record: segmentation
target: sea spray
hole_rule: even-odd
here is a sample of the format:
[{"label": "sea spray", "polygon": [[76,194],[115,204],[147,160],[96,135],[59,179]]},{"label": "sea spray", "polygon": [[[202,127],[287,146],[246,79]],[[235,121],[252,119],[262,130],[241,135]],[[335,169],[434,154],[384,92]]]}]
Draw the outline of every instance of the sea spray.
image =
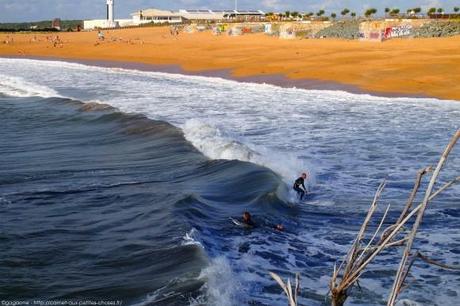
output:
[{"label": "sea spray", "polygon": [[236,275],[233,272],[229,262],[225,257],[221,256],[211,260],[209,266],[202,270],[199,279],[204,280],[205,284],[203,288],[205,292],[204,296],[205,296],[208,305],[230,306],[239,305],[241,304],[239,299],[242,297],[238,294],[241,290],[241,285],[237,279]]},{"label": "sea spray", "polygon": [[293,154],[278,152],[261,146],[257,146],[231,137],[226,135],[225,131],[209,123],[195,119],[190,119],[182,126],[186,139],[188,140],[205,155],[212,159],[220,159],[237,160],[255,163],[264,166],[273,170],[281,176],[285,181],[290,183],[292,179],[295,179],[295,175],[305,171],[310,170],[310,184],[314,184],[312,166],[307,165],[306,160],[301,160]]}]

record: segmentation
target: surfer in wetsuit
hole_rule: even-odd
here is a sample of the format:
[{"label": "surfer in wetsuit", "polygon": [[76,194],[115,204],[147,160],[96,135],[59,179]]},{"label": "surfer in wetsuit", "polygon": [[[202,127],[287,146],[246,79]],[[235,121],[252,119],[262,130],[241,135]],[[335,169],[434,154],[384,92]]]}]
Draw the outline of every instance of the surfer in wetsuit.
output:
[{"label": "surfer in wetsuit", "polygon": [[[293,188],[297,193],[300,197],[300,201],[301,199],[302,201],[304,196],[307,192],[306,188],[304,184],[306,177],[307,179],[307,175],[306,173],[302,173],[302,175],[294,182],[293,187]],[[302,185],[303,189],[299,187],[301,187]]]},{"label": "surfer in wetsuit", "polygon": [[242,222],[245,226],[252,228],[255,227],[255,223],[252,220],[250,213],[246,211],[246,212],[243,213]]},{"label": "surfer in wetsuit", "polygon": [[[245,211],[243,214],[242,220],[242,224],[247,228],[252,228],[250,229],[257,227],[253,220],[251,215],[249,212]],[[277,225],[273,225],[273,229],[280,232],[284,231],[284,226],[281,224],[275,224]]]}]

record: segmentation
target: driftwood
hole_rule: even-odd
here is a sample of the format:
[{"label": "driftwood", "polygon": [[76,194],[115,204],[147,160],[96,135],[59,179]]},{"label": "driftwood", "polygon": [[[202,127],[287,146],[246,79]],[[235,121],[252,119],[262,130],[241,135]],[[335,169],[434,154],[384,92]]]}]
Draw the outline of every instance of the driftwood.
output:
[{"label": "driftwood", "polygon": [[[358,280],[364,272],[366,268],[382,251],[391,247],[405,247],[387,303],[388,306],[394,306],[416,258],[441,268],[460,271],[460,267],[455,267],[444,264],[427,257],[418,251],[412,252],[414,241],[427,207],[433,199],[453,185],[460,182],[460,176],[453,179],[436,190],[434,190],[437,180],[448,157],[460,137],[460,128],[454,135],[444,151],[436,167],[427,167],[420,170],[417,174],[413,188],[397,220],[392,224],[382,229],[391,205],[388,205],[374,232],[368,233],[368,225],[377,209],[379,200],[386,185],[385,181],[379,186],[360,229],[348,252],[339,266],[334,265],[332,277],[330,283],[331,302],[332,306],[342,306],[349,295],[349,291],[355,284],[359,286]],[[289,301],[289,306],[297,306],[298,278],[296,276],[296,288],[293,294],[289,279],[286,286],[278,275],[269,272],[283,289]],[[422,180],[424,176],[432,172],[431,178],[425,190],[422,202],[414,207],[414,202],[420,190]],[[406,232],[404,227],[415,216],[415,220],[410,231]],[[368,242],[364,243],[365,237],[371,237]]]}]

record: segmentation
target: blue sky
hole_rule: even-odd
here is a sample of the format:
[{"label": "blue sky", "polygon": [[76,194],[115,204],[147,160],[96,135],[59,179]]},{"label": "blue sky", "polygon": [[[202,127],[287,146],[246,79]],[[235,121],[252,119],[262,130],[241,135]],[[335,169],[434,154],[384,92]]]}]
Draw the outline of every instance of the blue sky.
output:
[{"label": "blue sky", "polygon": [[[0,22],[35,21],[59,17],[63,19],[84,19],[105,18],[105,0],[0,0]],[[342,8],[347,7],[359,13],[370,7],[376,7],[382,14],[384,7],[396,7],[405,10],[410,7],[419,6],[423,8],[432,7],[442,7],[449,11],[455,6],[460,6],[460,0],[321,0],[238,0],[240,9],[260,9],[266,11],[316,11],[324,8],[328,13],[333,12],[339,13]],[[225,9],[230,9],[234,7],[234,0],[115,0],[116,9],[115,13],[117,18],[128,18],[130,13],[139,9],[153,7],[163,9],[193,8],[198,9],[204,8]]]}]

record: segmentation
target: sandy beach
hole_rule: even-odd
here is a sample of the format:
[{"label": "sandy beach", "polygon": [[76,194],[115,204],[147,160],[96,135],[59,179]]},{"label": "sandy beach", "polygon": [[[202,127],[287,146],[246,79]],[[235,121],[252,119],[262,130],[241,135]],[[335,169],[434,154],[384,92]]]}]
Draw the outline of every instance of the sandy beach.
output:
[{"label": "sandy beach", "polygon": [[[46,57],[73,60],[97,60],[158,65],[179,65],[185,72],[198,73],[205,71],[229,71],[230,75],[237,79],[275,79],[281,75],[293,81],[293,85],[300,84],[302,80],[307,81],[331,82],[341,89],[352,88],[375,93],[429,96],[444,99],[460,100],[460,36],[448,38],[414,39],[397,39],[381,43],[337,40],[330,39],[312,40],[285,40],[260,34],[253,34],[236,37],[216,36],[208,32],[188,34],[182,32],[177,38],[170,36],[168,27],[104,31],[106,41],[98,43],[97,32],[30,34],[0,34],[0,56]],[[55,46],[48,38],[58,35],[63,43]],[[12,37],[14,42],[7,44],[3,43],[7,37]]]}]

